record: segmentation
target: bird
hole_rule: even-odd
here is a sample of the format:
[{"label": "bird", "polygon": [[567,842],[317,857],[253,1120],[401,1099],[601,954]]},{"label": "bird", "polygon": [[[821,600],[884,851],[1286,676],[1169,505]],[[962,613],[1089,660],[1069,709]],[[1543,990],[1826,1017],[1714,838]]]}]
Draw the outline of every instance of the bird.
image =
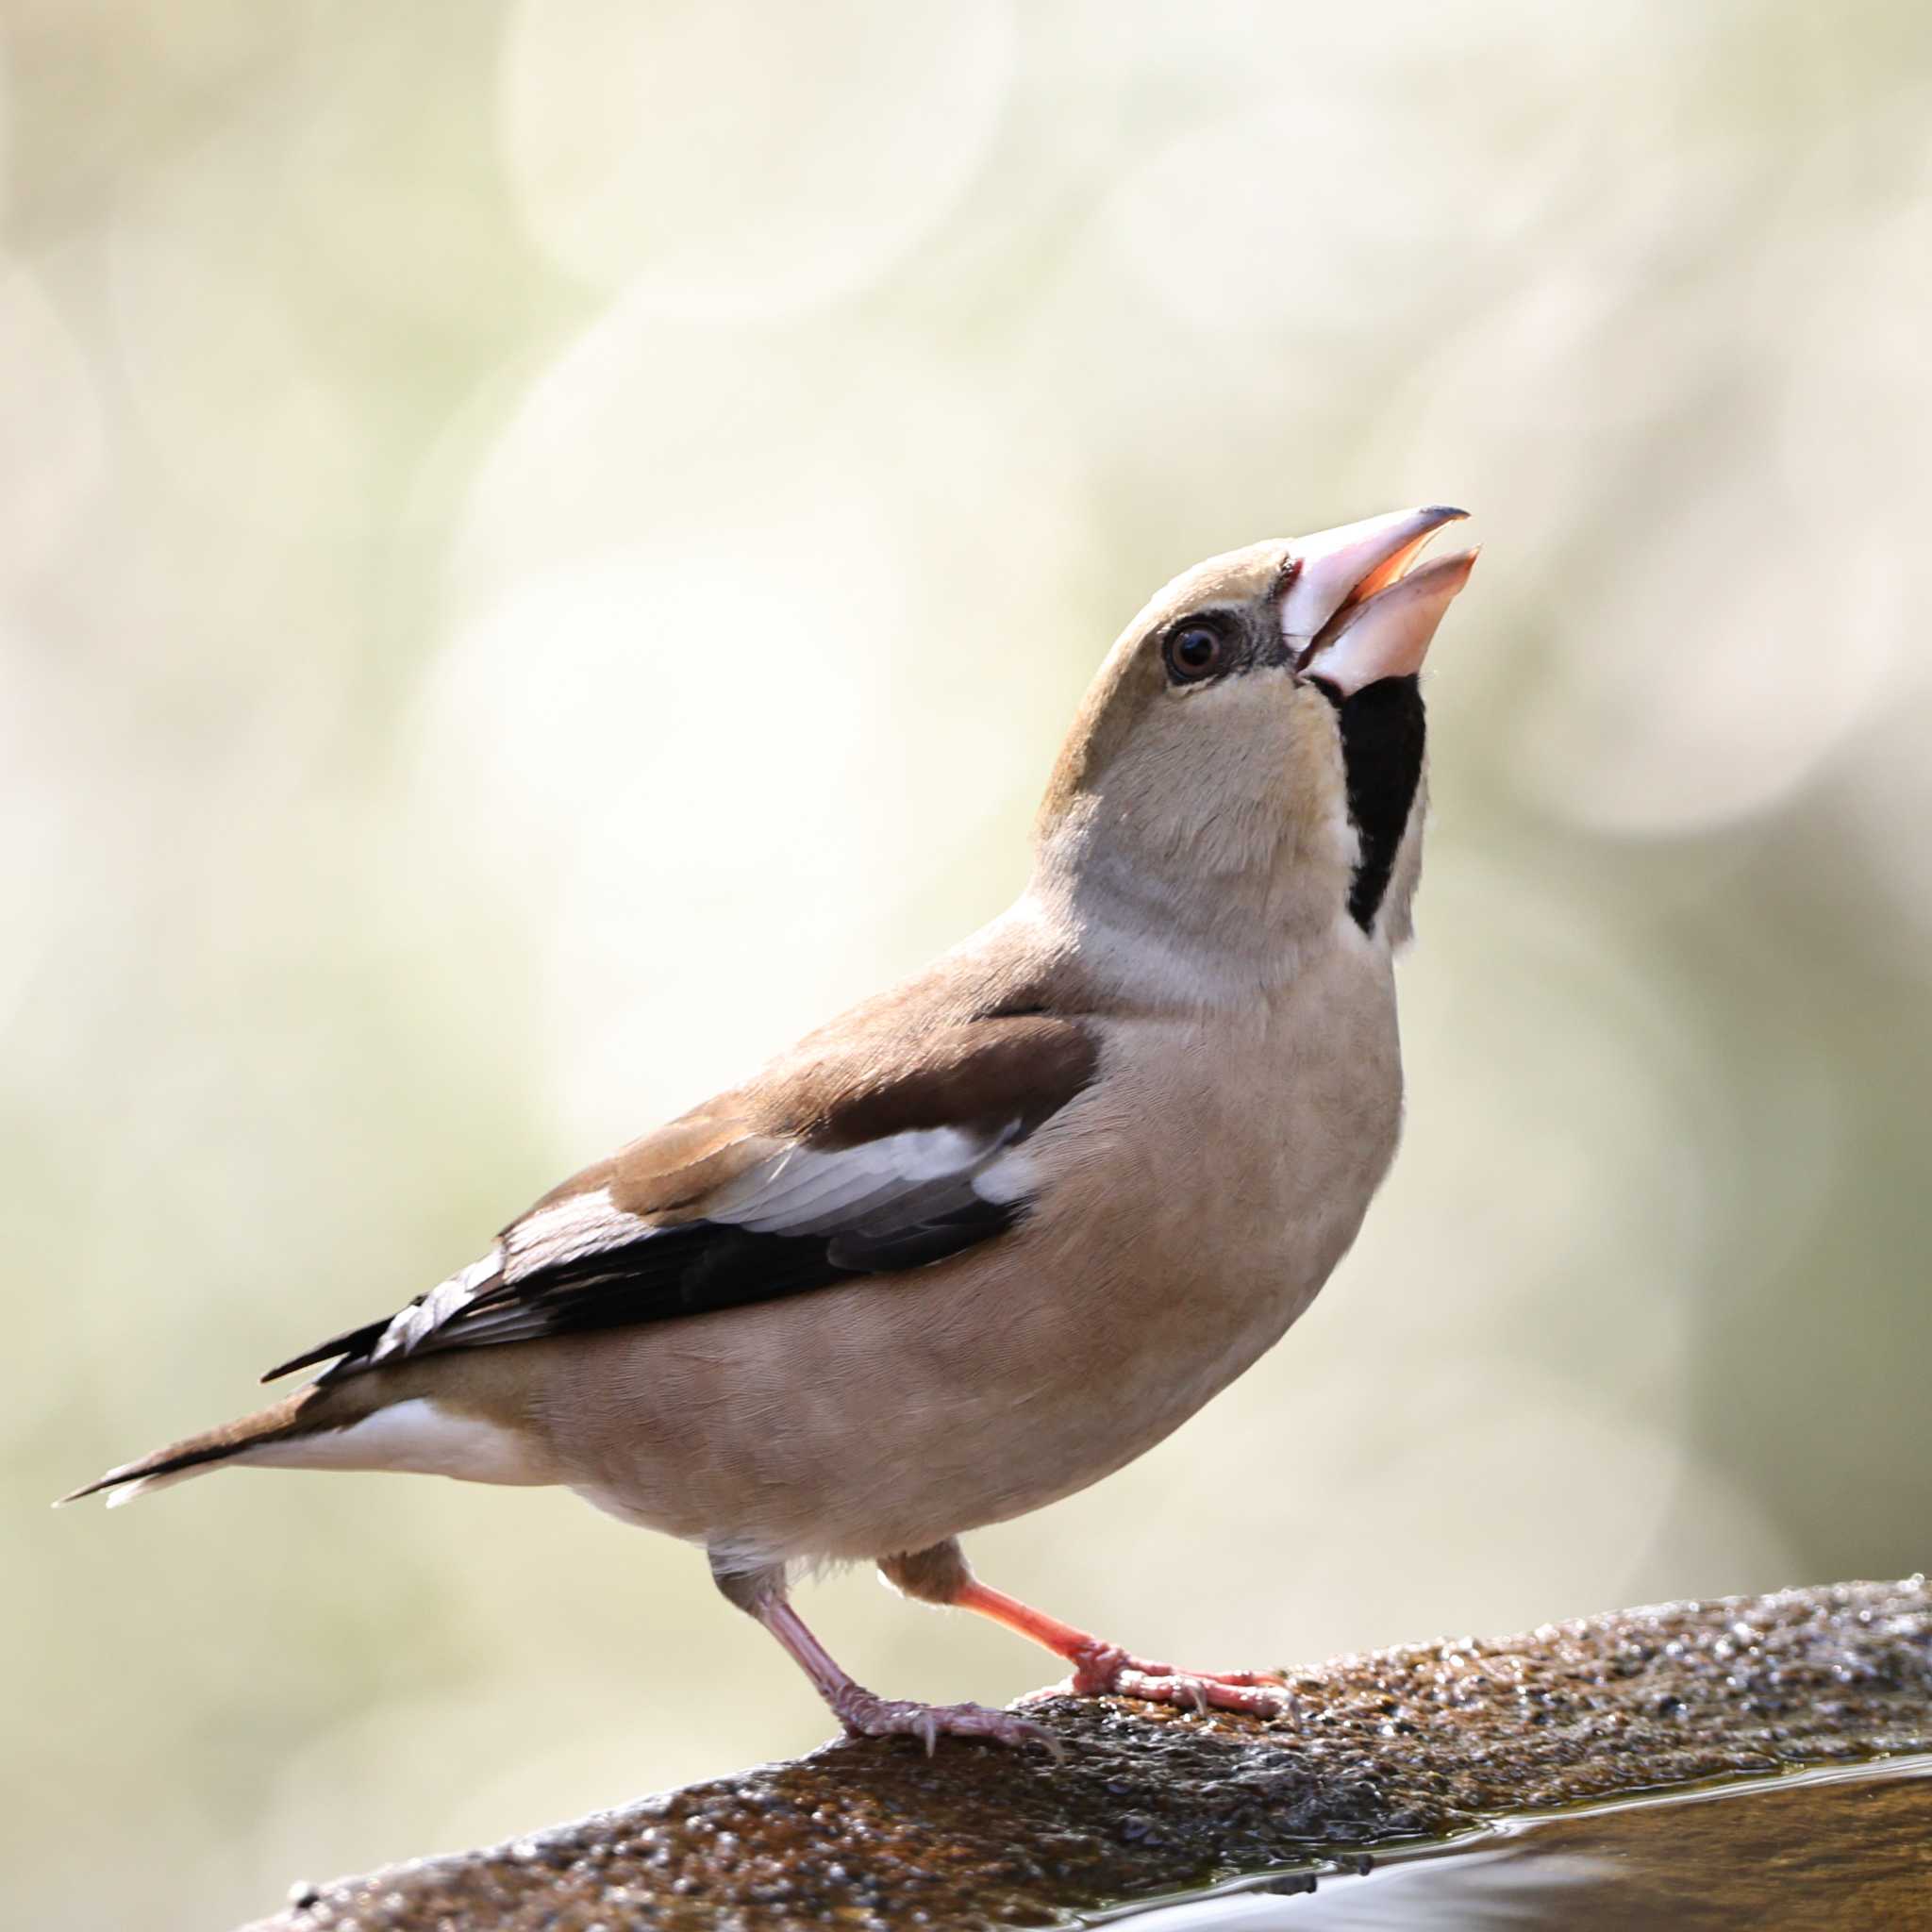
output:
[{"label": "bird", "polygon": [[110,1505],[225,1467],[391,1471],[569,1489],[609,1514],[700,1546],[724,1596],[777,1639],[850,1735],[1053,1745],[1046,1729],[1015,1710],[890,1699],[862,1687],[825,1651],[792,1604],[792,1584],[812,1567],[869,1561],[908,1599],[983,1613],[1061,1657],[1075,1693],[1284,1718],[1294,1700],[1278,1673],[1191,1671],[1140,1657],[1009,1596],[975,1575],[959,1538],[1080,1492],[1151,1449],[1271,1348],[1306,1309],[1352,1243],[1397,1148],[1403,1104],[1393,961],[1410,937],[1426,803],[1424,656],[1477,554],[1421,555],[1463,510],[1432,505],[1230,551],[1174,577],[1125,626],[1087,690],[1039,808],[1028,883],[1011,907],[932,964],[818,1029],[743,1081],[554,1187],[472,1261],[402,1307],[300,1352],[263,1377],[320,1371],[278,1403],[114,1469],[60,1501],[108,1491]]}]

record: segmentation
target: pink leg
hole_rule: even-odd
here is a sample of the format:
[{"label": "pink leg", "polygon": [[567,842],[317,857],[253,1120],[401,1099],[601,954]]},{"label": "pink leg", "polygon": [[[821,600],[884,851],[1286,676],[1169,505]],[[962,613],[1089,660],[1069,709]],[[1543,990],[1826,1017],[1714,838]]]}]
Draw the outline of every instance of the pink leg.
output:
[{"label": "pink leg", "polygon": [[725,1594],[760,1623],[799,1664],[849,1735],[874,1737],[906,1735],[920,1738],[930,1757],[940,1736],[977,1739],[1007,1745],[1040,1744],[1058,1757],[1064,1751],[1059,1740],[1043,1726],[1008,1712],[974,1705],[930,1706],[908,1700],[886,1700],[860,1686],[845,1673],[814,1636],[785,1597],[782,1570],[742,1576],[720,1570],[714,1562],[714,1574]]},{"label": "pink leg", "polygon": [[1038,1743],[1059,1755],[1060,1741],[1042,1726],[1007,1712],[974,1705],[929,1706],[915,1701],[884,1699],[856,1683],[826,1652],[788,1602],[781,1598],[764,1598],[752,1612],[802,1667],[849,1734],[856,1736],[912,1735],[921,1739],[929,1757],[940,1735],[982,1739],[1008,1745]]},{"label": "pink leg", "polygon": [[1180,1671],[1172,1665],[1142,1659],[973,1578],[954,1600],[958,1606],[986,1615],[1037,1642],[1074,1665],[1073,1689],[1079,1695],[1115,1694],[1199,1709],[1224,1709],[1266,1719],[1299,1716],[1296,1700],[1278,1673]]},{"label": "pink leg", "polygon": [[984,1584],[973,1575],[956,1543],[881,1562],[881,1569],[897,1588],[924,1600],[966,1608],[989,1617],[1050,1650],[1073,1665],[1073,1690],[1079,1695],[1115,1694],[1197,1709],[1224,1709],[1266,1719],[1299,1716],[1298,1703],[1279,1674],[1191,1672],[1141,1658]]}]

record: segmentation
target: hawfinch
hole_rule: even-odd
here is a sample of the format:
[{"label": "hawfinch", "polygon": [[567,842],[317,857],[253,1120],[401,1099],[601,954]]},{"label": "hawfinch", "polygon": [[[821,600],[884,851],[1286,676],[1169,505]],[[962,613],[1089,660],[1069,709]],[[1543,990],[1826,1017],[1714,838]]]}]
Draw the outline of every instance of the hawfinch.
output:
[{"label": "hawfinch", "polygon": [[1127,1654],[978,1581],[957,1539],[1079,1491],[1150,1449],[1253,1363],[1304,1311],[1353,1241],[1396,1147],[1402,1091],[1391,956],[1408,936],[1424,821],[1424,710],[1417,673],[1475,553],[1414,563],[1430,534],[1463,512],[1428,507],[1218,556],[1173,580],[1133,619],[1098,671],[1057,761],[1038,819],[1031,881],[1012,908],[921,973],[821,1028],[748,1080],[561,1183],[470,1263],[403,1308],[301,1352],[272,1374],[329,1365],[274,1407],[113,1470],[81,1491],[126,1498],[223,1466],[407,1471],[500,1484],[563,1485],[615,1516],[701,1545],[723,1594],[773,1633],[851,1733],[1043,1741],[1041,1728],[1008,1711],[887,1701],[856,1684],[816,1641],[788,1599],[788,1577],[808,1563],[870,1558],[908,1596],[984,1612],[1070,1661],[1074,1690],[1271,1715],[1291,1707],[1276,1678],[1186,1673]]}]

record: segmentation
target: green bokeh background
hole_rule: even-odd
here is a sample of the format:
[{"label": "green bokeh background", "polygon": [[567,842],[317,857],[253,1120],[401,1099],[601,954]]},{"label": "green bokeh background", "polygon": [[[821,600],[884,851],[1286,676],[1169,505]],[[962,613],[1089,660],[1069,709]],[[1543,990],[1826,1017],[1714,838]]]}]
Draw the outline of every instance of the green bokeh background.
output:
[{"label": "green bokeh background", "polygon": [[[6,0],[0,13],[0,1200],[7,1238],[5,1887],[18,1924],[206,1929],[271,1907],[289,1881],[493,1837],[820,1740],[827,1720],[774,1645],[714,1599],[699,1557],[555,1496],[371,1477],[224,1476],[108,1518],[43,1506],[100,1467],[247,1405],[259,1367],[433,1283],[559,1174],[678,1108],[994,911],[1020,881],[1030,808],[1085,677],[1147,591],[1204,553],[1424,500],[1468,503],[1487,554],[1438,647],[1431,689],[1437,815],[1404,1008],[1413,1094],[1407,1148],[1357,1251],[1289,1342],[1164,1447],[1092,1493],[975,1541],[986,1574],[1144,1651],[1229,1664],[1533,1624],[1616,1604],[1911,1570],[1926,1560],[1932,725],[1930,14],[1908,5],[979,4],[413,0],[409,6]],[[1043,1680],[1037,1654],[845,1576],[808,1593],[807,1611],[864,1680],[896,1693],[1006,1699]]]}]

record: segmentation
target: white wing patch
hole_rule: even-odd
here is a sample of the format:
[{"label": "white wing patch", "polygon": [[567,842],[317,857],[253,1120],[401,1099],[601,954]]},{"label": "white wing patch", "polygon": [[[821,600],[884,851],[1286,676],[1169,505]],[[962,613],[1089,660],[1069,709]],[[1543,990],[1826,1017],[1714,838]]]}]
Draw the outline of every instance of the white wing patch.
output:
[{"label": "white wing patch", "polygon": [[376,1362],[409,1352],[482,1289],[497,1278],[503,1264],[503,1245],[499,1243],[475,1261],[455,1274],[421,1300],[396,1313],[370,1354],[370,1361]]},{"label": "white wing patch", "polygon": [[653,1232],[653,1223],[614,1207],[608,1187],[568,1197],[530,1214],[508,1230],[503,1241],[503,1278],[511,1284],[541,1271],[634,1241]]},{"label": "white wing patch", "polygon": [[833,1151],[789,1144],[708,1195],[697,1214],[664,1224],[616,1208],[608,1187],[567,1197],[536,1210],[512,1225],[488,1253],[393,1318],[369,1355],[376,1363],[417,1351],[486,1292],[493,1303],[463,1325],[470,1338],[508,1340],[545,1331],[522,1297],[511,1297],[498,1309],[496,1290],[534,1281],[541,1299],[544,1274],[604,1253],[613,1253],[707,1223],[760,1234],[829,1239],[835,1258],[844,1244],[848,1267],[916,1265],[920,1255],[901,1244],[976,1201],[1003,1208],[1021,1203],[1036,1189],[1035,1166],[1024,1149],[1010,1146],[1022,1125],[1018,1119],[984,1131],[951,1126],[913,1129]]},{"label": "white wing patch", "polygon": [[490,1251],[394,1317],[370,1355],[374,1362],[410,1353],[482,1291],[501,1281],[512,1284],[542,1270],[634,1241],[655,1231],[652,1223],[615,1208],[606,1188],[565,1199],[532,1213],[514,1224]]},{"label": "white wing patch", "polygon": [[972,1182],[974,1191],[983,1199],[999,1206],[1010,1206],[1025,1200],[1037,1191],[1040,1184],[1038,1166],[1024,1147],[1010,1147],[1000,1151],[974,1174]]},{"label": "white wing patch", "polygon": [[726,1222],[755,1232],[804,1236],[847,1229],[861,1230],[908,1194],[951,1179],[965,1183],[985,1199],[1003,1204],[1019,1196],[981,1186],[1020,1127],[1017,1119],[997,1129],[978,1133],[957,1127],[920,1128],[831,1151],[794,1145],[757,1164],[714,1192],[706,1204],[705,1219]]}]

